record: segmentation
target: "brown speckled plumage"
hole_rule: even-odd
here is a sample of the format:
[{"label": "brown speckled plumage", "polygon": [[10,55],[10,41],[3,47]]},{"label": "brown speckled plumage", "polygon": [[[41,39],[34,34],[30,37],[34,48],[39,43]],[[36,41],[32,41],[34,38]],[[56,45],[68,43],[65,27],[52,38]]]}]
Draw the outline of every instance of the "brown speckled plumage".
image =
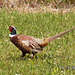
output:
[{"label": "brown speckled plumage", "polygon": [[[52,41],[53,40],[67,33],[68,32],[74,29],[75,29],[75,27],[70,29],[71,29],[62,33],[59,34],[48,38],[44,38],[44,39],[38,39],[33,37],[35,37],[27,36],[27,35],[18,35],[18,34],[16,34],[16,30],[15,27],[12,26],[9,26],[9,31],[11,32],[9,36],[10,36],[10,39],[14,45],[15,45],[17,48],[19,48],[22,52],[23,53],[23,56],[22,57],[27,53],[32,53],[34,56],[36,53],[41,52],[43,50],[43,47],[45,47],[46,46],[48,42]],[[16,34],[16,35],[15,35]]]},{"label": "brown speckled plumage", "polygon": [[[17,35],[13,37],[10,37],[10,39],[14,45],[20,49],[22,51],[23,55],[22,57],[27,53],[32,53],[34,55],[37,53],[42,51],[42,46],[39,45],[35,40],[35,39],[29,36],[23,35]],[[25,43],[24,43],[21,41],[28,41],[29,45],[28,47]],[[34,46],[34,47],[33,48],[33,46]]]}]

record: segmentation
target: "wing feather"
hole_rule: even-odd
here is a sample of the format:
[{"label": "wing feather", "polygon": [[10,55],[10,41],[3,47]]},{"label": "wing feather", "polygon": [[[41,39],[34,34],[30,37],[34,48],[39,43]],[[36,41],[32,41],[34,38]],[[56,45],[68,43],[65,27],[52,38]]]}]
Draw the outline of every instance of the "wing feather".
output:
[{"label": "wing feather", "polygon": [[18,37],[19,39],[23,44],[24,45],[30,48],[30,50],[34,51],[35,52],[41,52],[42,51],[42,47],[38,44],[34,38],[29,36],[22,35]]}]

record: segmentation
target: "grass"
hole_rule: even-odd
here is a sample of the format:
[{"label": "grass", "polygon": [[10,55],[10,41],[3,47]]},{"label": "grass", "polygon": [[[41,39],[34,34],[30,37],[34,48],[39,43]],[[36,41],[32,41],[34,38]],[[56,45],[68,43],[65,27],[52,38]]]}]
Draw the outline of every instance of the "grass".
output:
[{"label": "grass", "polygon": [[[75,68],[75,36],[75,30],[72,31],[66,34],[59,39],[52,41],[44,48],[43,52],[36,54],[36,56],[37,58],[32,59],[30,55],[27,54],[25,57],[25,60],[20,60],[21,51],[18,49],[10,42],[9,37],[9,33],[8,26],[12,25],[16,27],[17,27],[17,33],[20,34],[29,35],[35,37],[40,38],[46,34],[47,32],[47,37],[49,37],[55,35],[59,33],[67,30],[75,26],[75,13],[71,12],[67,13],[68,14],[56,13],[56,14],[48,12],[44,13],[39,13],[35,14],[31,13],[25,14],[26,13],[18,14],[17,11],[13,11],[2,9],[1,8],[0,15],[0,74],[3,75],[74,75],[75,73],[75,69],[73,69],[73,67]],[[67,67],[69,68],[70,66],[70,69],[67,69]]]}]

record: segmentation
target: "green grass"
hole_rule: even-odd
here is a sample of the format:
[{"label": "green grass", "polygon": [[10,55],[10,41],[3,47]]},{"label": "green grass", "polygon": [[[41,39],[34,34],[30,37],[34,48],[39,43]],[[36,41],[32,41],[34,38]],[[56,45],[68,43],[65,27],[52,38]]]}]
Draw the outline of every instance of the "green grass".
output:
[{"label": "green grass", "polygon": [[[18,49],[10,42],[9,37],[9,33],[8,26],[12,25],[16,27],[17,27],[17,33],[20,34],[29,35],[35,37],[40,38],[46,34],[47,32],[47,37],[49,37],[59,33],[67,30],[73,27],[75,27],[75,13],[71,12],[67,13],[68,14],[56,13],[57,14],[51,13],[47,13],[49,12],[43,13],[39,13],[35,14],[29,13],[28,14],[22,13],[23,14],[18,14],[17,11],[13,11],[1,9],[0,14],[0,75],[74,75],[75,73],[75,69],[72,69],[73,66],[75,66],[75,30],[72,31],[68,33],[61,37],[61,39],[57,39],[53,41],[51,41],[44,49],[42,53],[36,54],[37,58],[32,59],[30,55],[26,55],[25,58],[25,60],[20,61],[21,51]],[[66,67],[70,67],[70,69],[66,69]],[[59,68],[61,67],[64,67],[64,69]]]}]

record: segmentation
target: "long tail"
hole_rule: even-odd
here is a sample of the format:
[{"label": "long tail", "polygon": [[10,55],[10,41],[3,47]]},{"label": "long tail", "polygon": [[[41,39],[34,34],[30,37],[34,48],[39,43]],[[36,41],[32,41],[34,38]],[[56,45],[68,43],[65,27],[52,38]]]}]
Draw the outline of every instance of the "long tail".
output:
[{"label": "long tail", "polygon": [[75,27],[72,28],[64,32],[58,34],[50,37],[48,39],[47,37],[47,42],[49,42],[65,34],[69,32],[74,29],[75,29]]}]

